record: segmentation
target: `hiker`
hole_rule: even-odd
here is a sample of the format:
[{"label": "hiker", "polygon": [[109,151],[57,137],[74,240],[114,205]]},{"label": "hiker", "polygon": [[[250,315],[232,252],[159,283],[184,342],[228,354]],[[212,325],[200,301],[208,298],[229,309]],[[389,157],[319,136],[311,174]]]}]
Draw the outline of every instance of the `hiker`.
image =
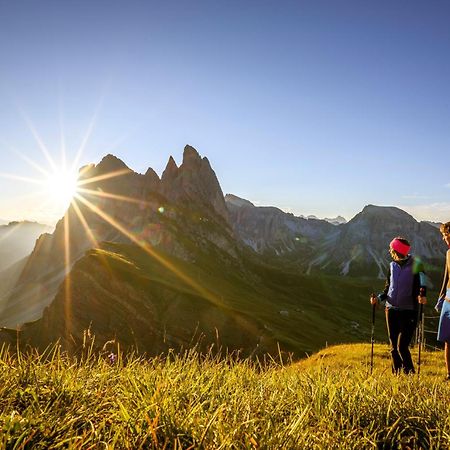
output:
[{"label": "hiker", "polygon": [[392,258],[386,280],[384,291],[377,296],[373,293],[370,299],[371,304],[383,303],[385,307],[387,330],[391,346],[392,368],[393,373],[398,374],[402,370],[407,374],[415,372],[409,348],[417,323],[417,317],[418,303],[426,304],[426,286],[423,266],[419,258],[413,256],[409,253],[411,245],[406,238],[396,237],[390,243],[389,250]]},{"label": "hiker", "polygon": [[446,257],[445,272],[442,286],[435,309],[440,313],[440,317],[437,340],[444,342],[445,346],[444,350],[445,354],[445,361],[447,373],[446,380],[450,381],[450,222],[441,225],[440,230],[443,239],[449,248],[446,253]]}]

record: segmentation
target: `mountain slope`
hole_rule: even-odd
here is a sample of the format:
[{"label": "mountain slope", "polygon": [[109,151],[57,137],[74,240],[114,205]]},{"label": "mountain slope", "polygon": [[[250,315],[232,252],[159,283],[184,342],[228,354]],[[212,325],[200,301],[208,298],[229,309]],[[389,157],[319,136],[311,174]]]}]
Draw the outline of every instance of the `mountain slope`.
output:
[{"label": "mountain slope", "polygon": [[292,214],[286,213],[275,207],[257,207],[250,202],[228,193],[224,198],[229,211],[230,220],[236,233],[246,245],[250,246],[255,251],[259,253],[272,252],[279,255],[294,251],[298,251],[304,254],[309,255],[317,242],[336,235],[338,228],[326,221],[317,219],[307,219],[300,217],[296,217]]},{"label": "mountain slope", "polygon": [[[299,358],[322,347],[328,343],[368,340],[370,308],[367,301],[367,294],[371,289],[368,282],[347,278],[303,276],[263,265],[260,261],[243,256],[244,264],[211,243],[195,251],[195,264],[161,252],[157,257],[132,244],[104,243],[100,249],[91,250],[74,265],[69,278],[60,287],[54,301],[44,312],[43,317],[35,322],[24,326],[20,338],[22,344],[30,343],[44,347],[60,338],[63,346],[73,351],[81,348],[85,331],[89,327],[99,349],[111,339],[117,339],[123,348],[135,348],[150,354],[157,354],[170,348],[180,349],[190,347],[200,339],[200,349],[215,344],[231,350],[241,349],[245,356],[269,352],[275,355],[279,350],[292,352]],[[185,243],[187,247],[195,246],[195,241]]]},{"label": "mountain slope", "polygon": [[44,233],[49,232],[51,228],[49,226],[40,224],[36,222],[22,221],[24,222],[11,222],[6,225],[0,225],[0,272],[30,254],[39,236]]}]

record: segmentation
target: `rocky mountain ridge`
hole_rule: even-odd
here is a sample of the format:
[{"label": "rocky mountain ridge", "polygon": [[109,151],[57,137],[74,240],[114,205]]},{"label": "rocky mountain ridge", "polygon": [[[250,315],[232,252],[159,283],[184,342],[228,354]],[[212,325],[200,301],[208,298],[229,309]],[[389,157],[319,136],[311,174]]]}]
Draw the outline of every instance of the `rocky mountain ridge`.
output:
[{"label": "rocky mountain ridge", "polygon": [[273,255],[287,259],[308,274],[316,272],[345,275],[384,277],[389,261],[388,244],[392,238],[399,235],[407,237],[412,242],[412,251],[431,264],[439,264],[445,249],[438,229],[426,222],[418,222],[412,216],[396,207],[385,207],[368,205],[358,214],[348,222],[333,226],[324,220],[310,219],[295,216],[272,207],[257,207],[248,201],[228,194],[225,198],[235,232],[245,244],[260,254]]},{"label": "rocky mountain ridge", "polygon": [[15,327],[20,324],[40,317],[44,308],[51,303],[60,284],[69,273],[72,266],[89,248],[96,248],[102,241],[122,242],[161,248],[166,252],[187,260],[195,258],[187,250],[180,239],[175,238],[181,229],[196,237],[199,246],[209,242],[234,255],[236,245],[233,232],[228,220],[228,213],[218,180],[207,159],[201,157],[193,147],[185,146],[182,163],[179,168],[171,156],[160,179],[151,167],[145,175],[134,173],[123,161],[112,155],[107,155],[97,165],[91,164],[80,169],[78,193],[65,215],[57,224],[53,234],[45,234],[40,237],[15,286],[0,303],[0,326]]}]

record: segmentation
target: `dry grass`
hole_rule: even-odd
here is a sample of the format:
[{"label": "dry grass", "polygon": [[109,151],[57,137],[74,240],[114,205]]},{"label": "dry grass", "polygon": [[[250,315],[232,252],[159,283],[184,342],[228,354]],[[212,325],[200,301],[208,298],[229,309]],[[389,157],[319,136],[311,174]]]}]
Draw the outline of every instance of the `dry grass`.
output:
[{"label": "dry grass", "polygon": [[442,354],[424,352],[421,376],[393,376],[390,372],[386,346],[377,345],[375,349],[375,370],[369,375],[370,345],[356,344],[331,347],[297,364],[284,366],[273,360],[264,364],[229,357],[220,359],[211,355],[201,356],[194,351],[149,359],[119,357],[114,365],[88,351],[85,356],[77,360],[60,353],[57,346],[42,355],[35,354],[21,355],[3,348],[0,354],[0,447],[8,449],[47,448],[99,449],[104,448],[175,448],[238,449],[267,448],[332,449],[409,448],[440,449],[449,447],[450,435],[449,402],[450,384],[444,383]]}]

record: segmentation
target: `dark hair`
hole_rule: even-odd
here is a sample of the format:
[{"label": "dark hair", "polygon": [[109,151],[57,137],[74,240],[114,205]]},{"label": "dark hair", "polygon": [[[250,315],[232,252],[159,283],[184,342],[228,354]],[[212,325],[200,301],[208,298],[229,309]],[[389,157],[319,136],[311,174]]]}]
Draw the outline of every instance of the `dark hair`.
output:
[{"label": "dark hair", "polygon": [[450,222],[448,222],[440,225],[440,232],[443,234],[449,234],[450,232]]}]

